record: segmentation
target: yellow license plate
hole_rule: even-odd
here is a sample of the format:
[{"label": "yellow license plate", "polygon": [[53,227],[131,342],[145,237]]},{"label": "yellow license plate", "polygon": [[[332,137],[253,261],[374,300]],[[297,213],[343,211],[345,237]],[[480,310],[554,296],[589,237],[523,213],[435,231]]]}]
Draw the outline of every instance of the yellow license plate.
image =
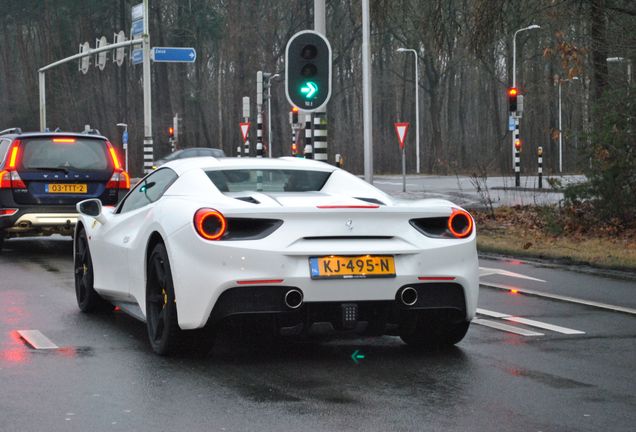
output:
[{"label": "yellow license plate", "polygon": [[45,189],[47,193],[51,193],[70,194],[79,193],[83,194],[87,193],[87,184],[60,184],[54,183],[52,184],[47,184]]},{"label": "yellow license plate", "polygon": [[362,278],[395,277],[395,271],[394,256],[387,256],[364,255],[362,256],[335,256],[315,257],[309,258],[311,277],[313,279],[338,278]]}]

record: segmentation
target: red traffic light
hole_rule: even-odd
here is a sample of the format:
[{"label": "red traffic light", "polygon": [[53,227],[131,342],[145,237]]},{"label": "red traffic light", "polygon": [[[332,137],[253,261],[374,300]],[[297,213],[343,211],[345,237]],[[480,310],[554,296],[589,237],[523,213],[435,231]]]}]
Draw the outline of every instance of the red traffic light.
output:
[{"label": "red traffic light", "polygon": [[292,112],[297,113],[299,112],[299,108],[294,106],[293,108],[292,106]]},{"label": "red traffic light", "polygon": [[510,112],[515,113],[517,110],[517,103],[518,89],[514,87],[512,87],[508,89],[509,109]]},{"label": "red traffic light", "polygon": [[515,139],[514,143],[515,149],[518,153],[519,151],[520,153],[522,144],[520,139]]},{"label": "red traffic light", "polygon": [[174,129],[173,127],[169,127],[168,130],[169,138],[174,138]]}]

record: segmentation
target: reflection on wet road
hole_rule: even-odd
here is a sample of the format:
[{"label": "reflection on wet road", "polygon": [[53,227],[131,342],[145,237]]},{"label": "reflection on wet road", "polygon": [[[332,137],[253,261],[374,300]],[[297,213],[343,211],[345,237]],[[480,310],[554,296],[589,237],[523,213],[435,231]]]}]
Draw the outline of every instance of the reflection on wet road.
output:
[{"label": "reflection on wet road", "polygon": [[[269,430],[459,431],[482,430],[564,431],[633,430],[636,410],[634,359],[636,355],[636,317],[591,306],[485,288],[481,290],[479,319],[542,333],[538,336],[528,336],[482,325],[472,325],[467,337],[456,348],[441,352],[419,352],[408,349],[397,337],[361,338],[350,335],[310,340],[278,340],[262,335],[246,335],[235,329],[224,329],[210,357],[184,356],[163,359],[154,355],[148,346],[145,326],[120,312],[109,315],[85,315],[76,309],[72,278],[72,243],[67,239],[9,241],[0,257],[0,378],[3,390],[0,394],[1,430],[39,431],[46,430],[110,430],[119,431],[174,430],[202,431]],[[484,282],[504,284],[631,306],[634,283],[552,269],[485,260],[481,266],[530,276],[524,279],[496,272],[484,277]],[[16,331],[38,330],[60,348],[37,350],[28,346]],[[357,363],[350,357],[357,350],[365,356]],[[608,290],[607,299],[592,286]]]}]

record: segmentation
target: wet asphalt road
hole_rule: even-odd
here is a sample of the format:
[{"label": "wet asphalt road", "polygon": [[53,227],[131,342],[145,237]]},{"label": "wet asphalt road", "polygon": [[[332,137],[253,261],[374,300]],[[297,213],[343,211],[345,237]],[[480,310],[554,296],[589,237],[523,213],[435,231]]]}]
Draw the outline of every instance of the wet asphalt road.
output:
[{"label": "wet asphalt road", "polygon": [[[479,308],[515,315],[586,332],[569,336],[541,329],[543,336],[528,337],[474,324],[465,339],[452,351],[431,353],[412,352],[396,337],[368,338],[345,337],[318,341],[290,341],[278,346],[254,344],[228,332],[222,335],[209,358],[161,358],[152,354],[146,340],[145,326],[121,313],[93,316],[80,313],[76,307],[72,279],[71,241],[61,239],[8,241],[0,258],[0,431],[354,431],[496,431],[636,431],[636,315],[487,288],[482,287]],[[580,297],[635,308],[636,283],[515,262],[481,260],[483,268],[507,270],[546,282],[499,274],[484,276],[484,281]],[[62,348],[41,352],[27,347],[15,332],[22,329],[38,329]],[[357,366],[349,357],[356,349],[366,356]]]}]

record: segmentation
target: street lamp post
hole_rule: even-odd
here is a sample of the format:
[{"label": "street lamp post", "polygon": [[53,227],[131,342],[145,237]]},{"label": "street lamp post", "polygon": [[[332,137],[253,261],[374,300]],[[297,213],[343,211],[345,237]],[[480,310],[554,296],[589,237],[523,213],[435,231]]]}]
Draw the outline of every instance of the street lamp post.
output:
[{"label": "street lamp post", "polygon": [[414,54],[415,72],[415,97],[416,117],[415,121],[416,129],[416,173],[420,175],[420,144],[419,111],[419,93],[418,76],[419,78],[418,69],[418,57],[416,49],[398,48],[397,51],[400,52],[411,52]]},{"label": "street lamp post", "polygon": [[527,27],[518,30],[514,33],[513,38],[513,83],[512,87],[516,88],[516,37],[518,33],[524,31],[534,29],[540,29],[539,25],[534,24]]},{"label": "street lamp post", "polygon": [[558,86],[558,116],[559,138],[559,173],[562,173],[562,160],[563,147],[562,116],[562,93],[561,86],[563,82],[569,82],[575,80],[579,80],[579,77],[572,77],[574,78],[563,80],[559,79]]},{"label": "street lamp post", "polygon": [[272,140],[271,109],[271,81],[276,78],[279,78],[280,76],[277,72],[276,74],[270,75],[267,79],[267,99],[268,109],[267,113],[268,127],[268,142],[269,146],[268,153],[269,158],[273,157],[272,156],[272,144],[273,138]]}]

